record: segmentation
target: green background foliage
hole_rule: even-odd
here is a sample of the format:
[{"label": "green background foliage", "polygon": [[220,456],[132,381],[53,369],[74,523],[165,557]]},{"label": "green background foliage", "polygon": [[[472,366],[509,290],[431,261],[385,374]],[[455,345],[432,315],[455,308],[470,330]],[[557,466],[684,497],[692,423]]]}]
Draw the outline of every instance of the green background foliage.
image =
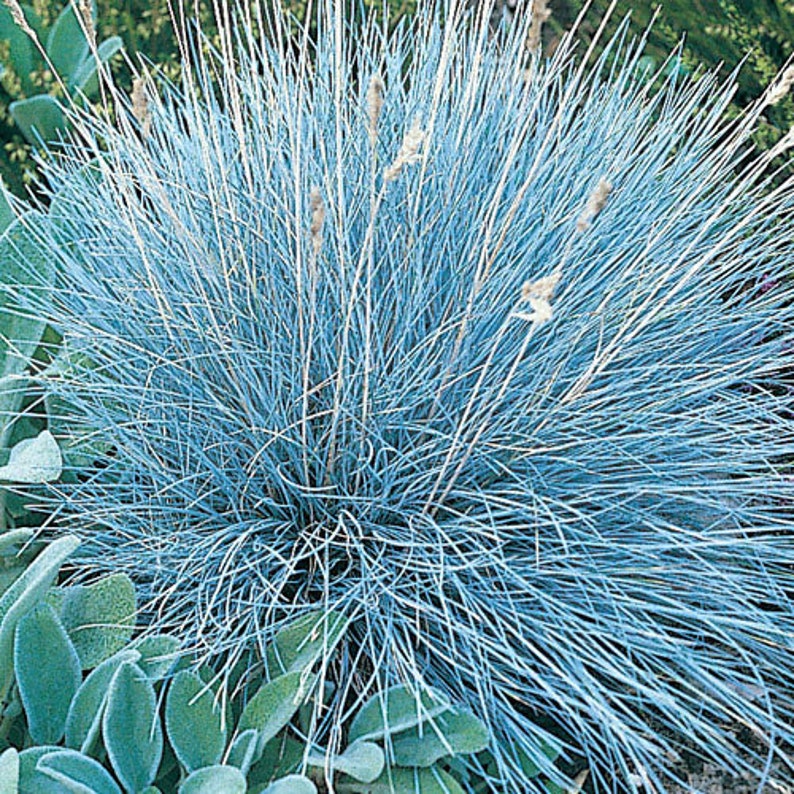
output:
[{"label": "green background foliage", "polygon": [[[658,12],[649,41],[649,54],[658,66],[683,38],[683,63],[688,70],[719,67],[726,76],[744,60],[739,76],[739,90],[730,112],[737,115],[745,104],[759,95],[794,52],[794,2],[787,0],[670,0],[663,5],[652,1],[620,0],[613,16],[612,29],[629,13],[636,31],[644,30]],[[173,79],[179,73],[179,56],[166,0],[147,2],[140,0],[97,0],[99,40],[120,35],[133,64],[143,55],[160,74]],[[24,139],[9,112],[10,102],[27,97],[11,64],[0,78],[0,174],[15,193],[22,196],[35,175],[30,144]],[[770,147],[794,125],[794,98],[790,97],[767,111],[765,121],[756,134],[756,141],[762,150]],[[565,31],[569,29],[581,10],[584,0],[551,0],[552,15],[543,32],[546,52],[551,52]],[[580,29],[585,41],[594,33],[609,4],[609,0],[594,0]],[[37,92],[58,93],[58,84],[47,70],[32,75]],[[33,8],[46,25],[51,24],[61,7],[42,0],[34,0]],[[389,4],[393,21],[416,10],[418,0],[396,0]],[[307,0],[280,0],[283,11],[302,19],[306,14]],[[131,72],[118,55],[113,62],[115,77],[126,87],[131,88]],[[211,4],[202,1],[199,6],[203,29],[213,35]],[[385,0],[363,0],[353,6],[383,14]],[[0,41],[0,60],[7,65],[8,45]],[[516,0],[504,0],[509,11],[516,6]]]}]

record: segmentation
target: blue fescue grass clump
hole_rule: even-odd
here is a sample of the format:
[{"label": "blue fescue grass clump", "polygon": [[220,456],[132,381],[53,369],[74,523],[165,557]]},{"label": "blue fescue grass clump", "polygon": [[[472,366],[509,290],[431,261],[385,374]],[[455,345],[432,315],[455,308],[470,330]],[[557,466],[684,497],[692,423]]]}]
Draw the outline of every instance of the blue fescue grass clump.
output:
[{"label": "blue fescue grass clump", "polygon": [[[595,64],[577,66],[565,44],[549,63],[525,56],[526,23],[490,37],[485,19],[426,11],[394,33],[347,29],[334,2],[318,13],[318,41],[293,50],[277,20],[273,37],[262,43],[250,32],[264,20],[233,26],[220,53],[204,47],[185,83],[120,104],[117,126],[84,115],[81,136],[47,165],[55,199],[49,221],[32,228],[57,254],[60,278],[44,306],[71,359],[48,383],[73,434],[85,433],[92,464],[59,489],[60,517],[84,538],[83,560],[134,577],[149,596],[153,627],[179,628],[200,652],[234,661],[286,622],[321,604],[354,619],[334,663],[342,687],[314,727],[333,737],[361,697],[403,680],[453,693],[490,725],[502,781],[493,790],[530,791],[518,755],[538,756],[541,718],[551,720],[602,790],[627,791],[645,781],[663,788],[681,748],[760,779],[794,732],[791,499],[794,434],[790,380],[794,193],[791,182],[774,188],[747,143],[764,103],[727,128],[720,120],[734,89],[713,77],[637,80],[641,48],[617,38]],[[736,747],[739,727],[756,737],[751,748]]]}]

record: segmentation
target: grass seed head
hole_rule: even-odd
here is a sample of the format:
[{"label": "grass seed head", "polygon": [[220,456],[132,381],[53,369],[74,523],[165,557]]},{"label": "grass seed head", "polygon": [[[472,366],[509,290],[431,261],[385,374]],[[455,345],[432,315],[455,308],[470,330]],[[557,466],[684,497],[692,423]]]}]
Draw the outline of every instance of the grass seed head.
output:
[{"label": "grass seed head", "polygon": [[764,101],[766,105],[773,105],[777,104],[787,97],[794,85],[794,63],[786,68],[768,88],[764,97]]},{"label": "grass seed head", "polygon": [[419,119],[415,118],[412,125],[406,133],[394,160],[384,171],[383,178],[386,183],[396,180],[402,172],[405,166],[417,163],[422,159],[421,149],[425,139],[425,135]]},{"label": "grass seed head", "polygon": [[370,81],[367,93],[367,105],[370,143],[374,147],[377,140],[378,128],[378,124],[382,110],[383,104],[383,93],[384,87],[382,79],[379,74],[374,74]]}]

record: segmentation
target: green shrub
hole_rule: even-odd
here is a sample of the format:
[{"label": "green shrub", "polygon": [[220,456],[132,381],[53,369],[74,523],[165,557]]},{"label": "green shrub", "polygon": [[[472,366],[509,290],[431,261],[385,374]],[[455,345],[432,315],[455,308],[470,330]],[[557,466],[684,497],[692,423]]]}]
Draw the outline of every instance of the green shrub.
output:
[{"label": "green shrub", "polygon": [[[660,67],[673,49],[683,40],[682,59],[685,70],[718,69],[726,77],[742,64],[737,81],[738,89],[729,110],[729,116],[736,116],[752,100],[758,98],[794,54],[794,4],[780,0],[669,0],[663,3],[652,0],[619,0],[608,31],[612,32],[626,15],[631,14],[633,31],[644,31],[658,13],[649,37],[647,51],[649,67]],[[753,138],[761,150],[769,149],[794,126],[794,93],[767,110]],[[583,0],[549,0],[553,12],[544,32],[546,51],[552,50],[564,31],[570,28],[583,6]],[[610,0],[593,0],[580,31],[585,42],[589,42],[610,4]]]}]

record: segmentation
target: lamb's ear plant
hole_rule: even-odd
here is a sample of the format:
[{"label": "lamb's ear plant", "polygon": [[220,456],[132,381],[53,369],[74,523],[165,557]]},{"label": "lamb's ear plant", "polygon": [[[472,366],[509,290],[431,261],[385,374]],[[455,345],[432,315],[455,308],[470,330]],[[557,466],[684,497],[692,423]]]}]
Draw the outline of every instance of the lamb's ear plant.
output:
[{"label": "lamb's ear plant", "polygon": [[11,117],[28,142],[34,145],[54,142],[68,130],[69,122],[64,107],[64,96],[70,96],[74,102],[96,98],[99,88],[98,70],[122,49],[122,41],[117,35],[98,42],[96,36],[96,7],[91,0],[69,0],[54,17],[50,26],[39,15],[43,9],[10,0],[0,6],[0,43],[4,45],[1,58],[2,74],[0,80],[5,91],[14,99],[8,107]]},{"label": "lamb's ear plant", "polygon": [[[264,659],[231,701],[220,699],[214,671],[181,666],[189,659],[177,657],[180,641],[174,636],[148,634],[132,640],[136,602],[129,578],[115,574],[87,586],[58,586],[53,583],[63,562],[78,547],[75,537],[65,537],[48,544],[0,599],[0,648],[14,660],[4,662],[5,685],[0,740],[8,747],[0,758],[0,793],[43,794],[77,791],[86,794],[133,794],[177,791],[181,794],[318,793],[317,783],[339,781],[338,791],[382,791],[388,775],[396,794],[412,794],[415,788],[398,782],[413,777],[452,781],[450,793],[460,790],[454,776],[435,762],[450,762],[486,748],[486,726],[445,700],[434,721],[417,712],[416,701],[405,688],[391,694],[385,716],[374,701],[364,705],[350,726],[349,746],[337,756],[306,742],[306,725],[297,717],[309,700],[320,697],[314,670],[320,660],[313,631],[321,624],[344,625],[341,615],[316,615],[287,626],[276,638],[269,655],[291,659],[290,671],[266,677]],[[391,729],[396,741],[408,742],[423,725],[432,746],[444,745],[430,757],[427,750],[394,752],[394,766],[387,768],[382,742]],[[31,539],[30,530],[0,534],[2,550],[13,550]],[[369,736],[354,739],[364,729]]]},{"label": "lamb's ear plant", "polygon": [[[135,579],[154,630],[177,631],[203,662],[220,659],[217,701],[234,700],[233,672],[256,646],[267,681],[300,699],[318,676],[302,747],[322,747],[326,772],[361,740],[381,744],[389,789],[426,779],[445,743],[424,735],[424,722],[455,727],[474,717],[488,729],[492,789],[525,793],[562,780],[545,750],[554,745],[601,790],[663,789],[683,775],[669,759],[684,750],[760,782],[794,737],[791,505],[794,450],[791,323],[794,185],[775,183],[766,166],[794,137],[758,160],[748,141],[779,85],[728,127],[721,120],[734,88],[709,75],[637,80],[642,52],[623,30],[596,62],[573,63],[569,41],[548,62],[526,52],[529,18],[491,37],[487,10],[465,18],[452,0],[387,34],[374,25],[349,29],[337,3],[319,3],[318,45],[293,48],[281,17],[260,25],[257,5],[241,7],[222,52],[200,47],[182,85],[140,89],[133,104],[117,94],[118,126],[83,113],[80,142],[47,160],[48,180],[61,197],[58,221],[30,220],[25,228],[58,259],[53,286],[19,255],[31,316],[46,316],[65,340],[72,366],[45,385],[77,426],[93,428],[96,456],[82,475],[51,489],[59,518],[84,540],[77,559]],[[388,715],[390,696],[410,682],[421,727],[348,737],[341,728],[372,697]],[[241,760],[264,749],[266,689],[251,698],[239,732],[179,750],[190,766],[214,759],[223,737]],[[339,633],[326,618],[315,628],[312,670],[300,673],[272,650],[278,632],[316,611],[346,619]],[[461,703],[459,712],[434,714],[436,696]],[[460,747],[478,747],[485,734],[464,730]],[[755,742],[743,747],[735,726],[749,726]],[[123,679],[144,690],[129,661]]]}]

